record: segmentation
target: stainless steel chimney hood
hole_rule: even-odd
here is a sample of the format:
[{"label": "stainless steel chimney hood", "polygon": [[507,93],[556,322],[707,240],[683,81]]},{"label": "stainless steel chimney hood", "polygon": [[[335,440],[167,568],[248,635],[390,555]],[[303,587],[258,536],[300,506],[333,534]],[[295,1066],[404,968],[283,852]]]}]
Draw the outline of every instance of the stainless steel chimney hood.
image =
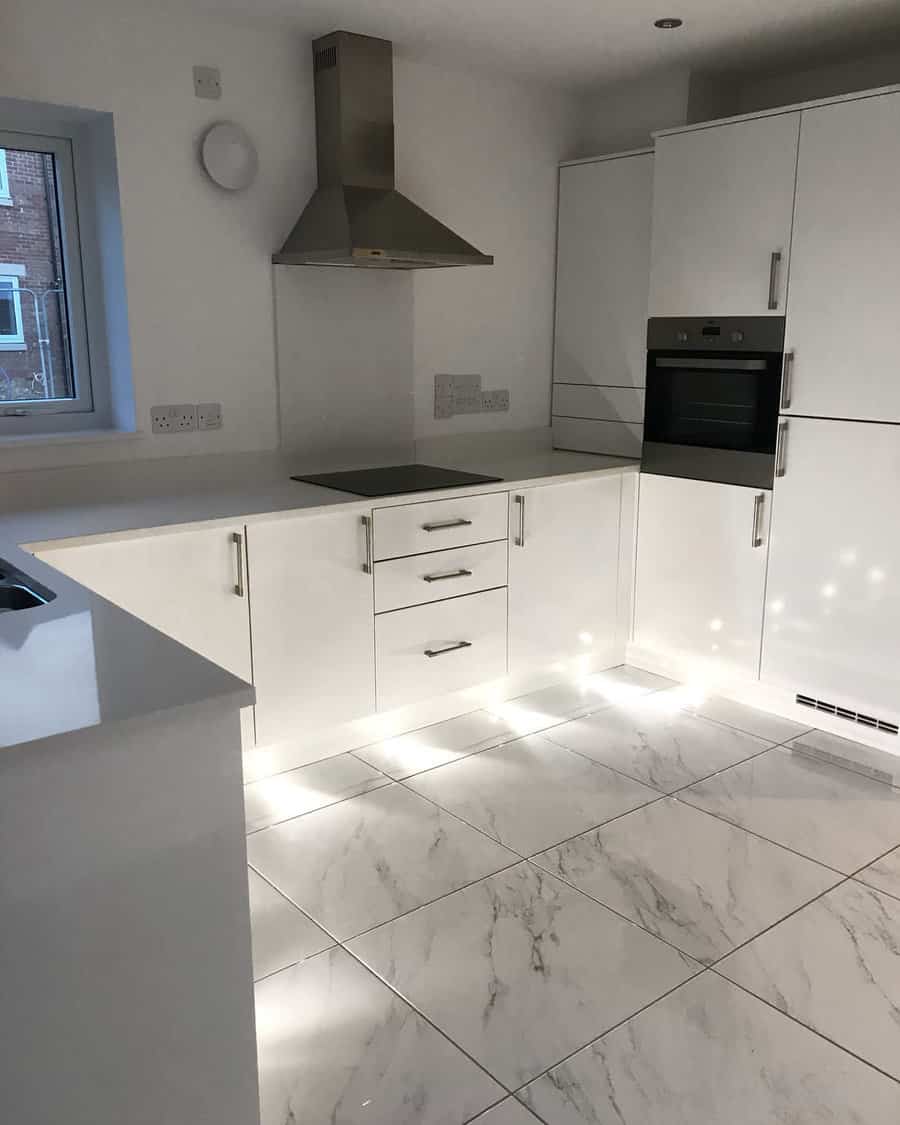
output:
[{"label": "stainless steel chimney hood", "polygon": [[318,187],[280,252],[272,256],[275,264],[407,269],[493,264],[493,257],[481,252],[397,191],[394,185],[394,138],[392,45],[389,41],[338,31],[313,42],[318,170]]}]

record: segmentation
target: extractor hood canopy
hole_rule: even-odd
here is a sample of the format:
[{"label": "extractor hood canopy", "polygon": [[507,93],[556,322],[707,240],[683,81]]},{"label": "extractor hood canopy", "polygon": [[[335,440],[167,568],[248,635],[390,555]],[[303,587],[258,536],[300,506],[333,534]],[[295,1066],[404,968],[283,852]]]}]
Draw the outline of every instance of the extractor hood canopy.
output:
[{"label": "extractor hood canopy", "polygon": [[313,42],[318,172],[318,187],[282,248],[272,259],[276,264],[408,269],[493,264],[493,257],[481,252],[397,191],[394,185],[393,52],[389,41],[338,31]]}]

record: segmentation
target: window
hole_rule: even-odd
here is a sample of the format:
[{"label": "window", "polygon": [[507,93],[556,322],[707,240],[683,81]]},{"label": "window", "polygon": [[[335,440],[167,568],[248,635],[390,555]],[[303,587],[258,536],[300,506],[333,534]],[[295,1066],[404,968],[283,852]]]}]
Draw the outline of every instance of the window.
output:
[{"label": "window", "polygon": [[[0,433],[16,432],[17,422],[38,416],[89,416],[94,408],[88,348],[87,323],[82,276],[82,255],[76,199],[73,145],[71,139],[0,132],[0,202],[7,198],[14,204],[0,209]],[[34,432],[33,426],[26,426],[19,432]]]}]

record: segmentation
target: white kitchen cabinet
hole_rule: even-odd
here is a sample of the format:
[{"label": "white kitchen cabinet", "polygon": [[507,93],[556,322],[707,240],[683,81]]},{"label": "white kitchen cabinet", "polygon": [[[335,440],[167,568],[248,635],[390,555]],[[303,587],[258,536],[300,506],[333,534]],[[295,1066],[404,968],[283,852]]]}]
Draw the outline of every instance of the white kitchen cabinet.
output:
[{"label": "white kitchen cabinet", "polygon": [[655,148],[649,316],[712,317],[765,315],[784,316],[788,275],[800,113],[786,113],[659,136]]},{"label": "white kitchen cabinet", "polygon": [[900,276],[900,94],[894,93],[819,107],[802,113],[795,216],[785,348],[793,353],[789,414],[900,422],[900,383],[895,370],[900,344],[900,317],[898,311]]},{"label": "white kitchen cabinet", "polygon": [[900,473],[900,426],[795,418],[788,422],[784,452],[785,475],[776,479],[762,669],[763,679],[791,691],[895,722],[900,718],[900,523],[897,518],[896,496]]},{"label": "white kitchen cabinet", "polygon": [[635,648],[687,668],[694,662],[744,679],[758,678],[763,620],[771,492],[724,484],[641,474],[639,495],[634,628]]},{"label": "white kitchen cabinet", "polygon": [[253,645],[257,744],[265,745],[372,714],[375,710],[373,575],[364,570],[367,560],[366,528],[359,514],[332,513],[314,516],[294,516],[251,524],[246,528]]},{"label": "white kitchen cabinet", "polygon": [[168,532],[164,528],[140,537],[116,537],[36,550],[36,555],[100,595],[246,681],[252,682],[247,587],[241,594],[237,590],[244,565],[243,525]]},{"label": "white kitchen cabinet", "polygon": [[511,675],[577,656],[597,653],[604,659],[613,646],[616,633],[619,544],[622,476],[616,475],[530,488],[510,493],[509,588],[509,670]]}]

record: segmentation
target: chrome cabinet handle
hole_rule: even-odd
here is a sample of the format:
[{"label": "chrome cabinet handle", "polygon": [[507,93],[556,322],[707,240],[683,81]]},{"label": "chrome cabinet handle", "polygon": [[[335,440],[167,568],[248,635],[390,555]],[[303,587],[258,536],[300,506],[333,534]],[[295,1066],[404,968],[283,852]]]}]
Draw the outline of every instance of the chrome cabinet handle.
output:
[{"label": "chrome cabinet handle", "polygon": [[523,495],[515,495],[514,498],[519,510],[519,527],[518,534],[514,537],[514,542],[517,547],[525,547],[525,505],[526,497]]},{"label": "chrome cabinet handle", "polygon": [[365,541],[365,560],[362,566],[362,571],[367,574],[371,574],[373,565],[372,523],[371,517],[365,515],[361,517],[361,523],[364,529]]},{"label": "chrome cabinet handle", "polygon": [[422,524],[422,529],[427,532],[431,532],[450,529],[472,525],[472,521],[467,519],[460,518],[452,520]]},{"label": "chrome cabinet handle", "polygon": [[789,424],[786,420],[779,424],[778,429],[775,463],[775,477],[783,477],[786,475],[786,449],[787,445]]},{"label": "chrome cabinet handle", "polygon": [[768,305],[768,310],[776,310],[778,307],[778,285],[779,269],[783,254],[779,251],[773,251],[771,255],[770,262]]},{"label": "chrome cabinet handle", "polygon": [[792,383],[795,354],[794,350],[784,352],[783,360],[781,402],[781,409],[786,410],[790,408],[792,397]]},{"label": "chrome cabinet handle", "polygon": [[442,573],[423,575],[423,581],[430,583],[445,580],[472,576],[472,571],[464,568],[460,568],[456,570]]},{"label": "chrome cabinet handle", "polygon": [[761,518],[764,509],[765,499],[765,493],[758,493],[754,499],[754,504],[751,545],[754,549],[763,546],[763,540],[760,528]]},{"label": "chrome cabinet handle", "polygon": [[235,595],[241,598],[245,596],[244,566],[243,545],[243,534],[235,532],[232,535],[232,541],[235,547],[236,563],[236,582],[233,589]]},{"label": "chrome cabinet handle", "polygon": [[472,642],[460,641],[440,649],[428,649],[424,650],[424,655],[429,658],[432,658],[469,647],[472,647]]}]

